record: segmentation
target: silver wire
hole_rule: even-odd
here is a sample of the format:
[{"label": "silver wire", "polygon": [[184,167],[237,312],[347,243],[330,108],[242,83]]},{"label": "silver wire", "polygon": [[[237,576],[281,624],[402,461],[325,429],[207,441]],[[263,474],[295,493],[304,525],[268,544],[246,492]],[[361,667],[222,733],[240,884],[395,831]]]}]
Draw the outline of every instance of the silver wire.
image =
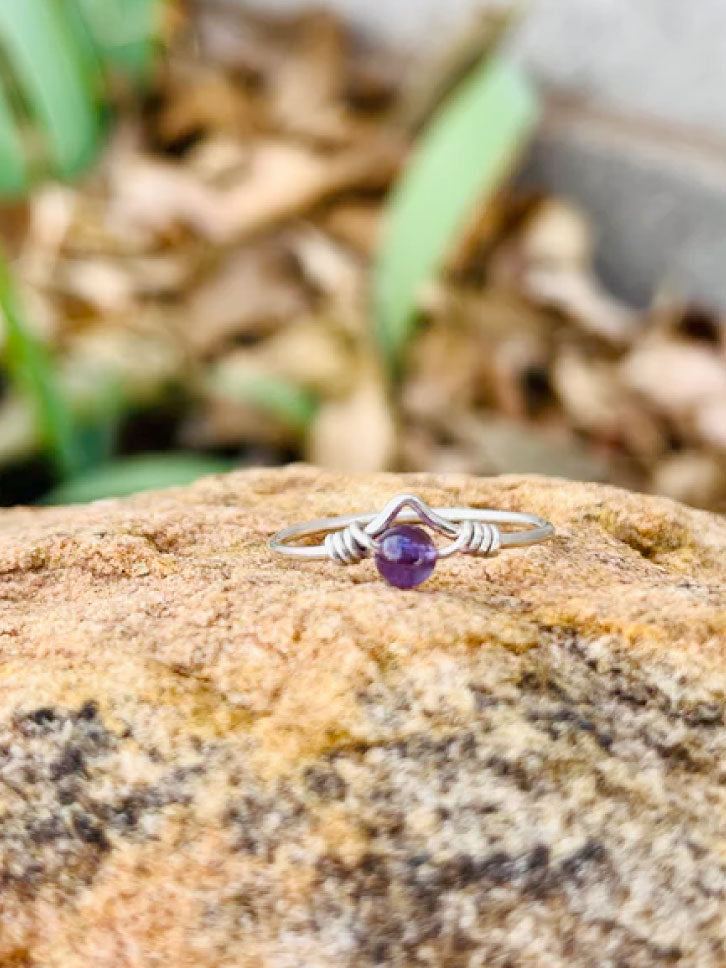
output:
[{"label": "silver wire", "polygon": [[[526,546],[551,538],[555,532],[554,526],[543,518],[523,512],[461,507],[445,508],[431,508],[414,494],[400,494],[390,500],[380,512],[346,515],[320,519],[291,526],[280,531],[270,539],[269,546],[275,552],[291,557],[310,560],[328,559],[344,565],[355,564],[379,550],[377,538],[395,522],[423,524],[451,540],[438,550],[438,558],[445,558],[458,553],[481,556],[492,556],[501,549]],[[321,544],[308,545],[294,543],[299,539],[319,534],[326,535]],[[513,531],[500,531],[501,524],[519,527]]]}]

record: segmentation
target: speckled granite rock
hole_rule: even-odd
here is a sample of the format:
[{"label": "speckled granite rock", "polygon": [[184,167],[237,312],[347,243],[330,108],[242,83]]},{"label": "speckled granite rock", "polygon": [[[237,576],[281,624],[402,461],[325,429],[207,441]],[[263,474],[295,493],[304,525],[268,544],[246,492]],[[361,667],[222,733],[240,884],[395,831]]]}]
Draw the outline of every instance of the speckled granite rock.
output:
[{"label": "speckled granite rock", "polygon": [[[174,492],[74,509],[5,511],[0,517],[0,964],[5,968],[363,968],[374,966],[458,968],[674,965],[715,968],[726,965],[726,522],[665,501],[602,487],[531,478],[346,478],[296,467],[234,474]],[[373,507],[404,487],[435,503],[473,503],[534,510],[560,526],[556,541],[492,560],[452,559],[416,592],[400,592],[381,583],[370,561],[352,569],[272,559],[263,541],[274,529],[299,518]]]}]

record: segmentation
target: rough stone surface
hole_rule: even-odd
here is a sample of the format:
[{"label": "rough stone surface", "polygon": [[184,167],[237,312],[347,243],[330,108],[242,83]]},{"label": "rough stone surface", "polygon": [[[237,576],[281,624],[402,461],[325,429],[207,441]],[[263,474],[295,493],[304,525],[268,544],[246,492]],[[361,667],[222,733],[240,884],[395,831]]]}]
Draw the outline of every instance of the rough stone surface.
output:
[{"label": "rough stone surface", "polygon": [[[343,968],[405,968],[723,966],[726,961],[726,522],[703,512],[605,487],[533,478],[351,478],[295,467],[242,473],[201,482],[193,488],[74,509],[16,510],[0,514],[0,964],[5,968]],[[484,561],[461,557],[443,563],[421,589],[401,592],[384,584],[370,561],[353,568],[272,558],[264,543],[270,532],[300,518],[378,507],[399,490],[414,491],[433,504],[471,503],[534,511],[558,524],[556,541]]]}]

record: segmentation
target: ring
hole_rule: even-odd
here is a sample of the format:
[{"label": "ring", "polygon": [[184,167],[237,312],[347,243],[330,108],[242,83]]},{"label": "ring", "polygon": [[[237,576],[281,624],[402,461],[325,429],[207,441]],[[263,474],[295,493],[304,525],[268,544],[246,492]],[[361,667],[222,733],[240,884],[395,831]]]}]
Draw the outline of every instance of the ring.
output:
[{"label": "ring", "polygon": [[[438,560],[460,553],[485,557],[497,554],[500,549],[526,546],[549,539],[555,532],[554,525],[530,513],[461,507],[431,509],[416,495],[400,494],[391,499],[380,512],[353,514],[320,519],[291,526],[280,531],[269,540],[271,551],[294,558],[309,560],[330,560],[343,565],[355,564],[373,555],[376,567],[384,579],[396,587],[404,589],[415,587],[430,577]],[[439,548],[426,531],[412,522],[425,525],[450,540]],[[297,544],[296,539],[325,534],[324,540],[318,544]],[[501,531],[499,525],[519,526],[518,530]]]}]

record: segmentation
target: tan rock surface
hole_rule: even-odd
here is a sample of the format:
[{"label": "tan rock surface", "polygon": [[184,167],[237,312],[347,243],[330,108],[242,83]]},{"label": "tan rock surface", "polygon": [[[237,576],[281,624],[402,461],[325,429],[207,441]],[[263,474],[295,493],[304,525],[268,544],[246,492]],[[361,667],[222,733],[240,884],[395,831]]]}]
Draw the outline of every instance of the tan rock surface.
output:
[{"label": "tan rock surface", "polygon": [[[718,968],[726,964],[726,523],[712,515],[610,488],[531,478],[343,477],[296,466],[209,479],[187,489],[70,509],[8,511],[0,514],[0,965],[4,968],[362,968],[373,966],[459,968],[671,965]],[[435,504],[464,503],[533,510],[558,524],[556,541],[484,562],[461,557],[440,564],[434,577],[415,592],[402,592],[382,584],[370,561],[354,568],[276,560],[266,550],[267,535],[293,520],[378,506],[404,488]]]}]

